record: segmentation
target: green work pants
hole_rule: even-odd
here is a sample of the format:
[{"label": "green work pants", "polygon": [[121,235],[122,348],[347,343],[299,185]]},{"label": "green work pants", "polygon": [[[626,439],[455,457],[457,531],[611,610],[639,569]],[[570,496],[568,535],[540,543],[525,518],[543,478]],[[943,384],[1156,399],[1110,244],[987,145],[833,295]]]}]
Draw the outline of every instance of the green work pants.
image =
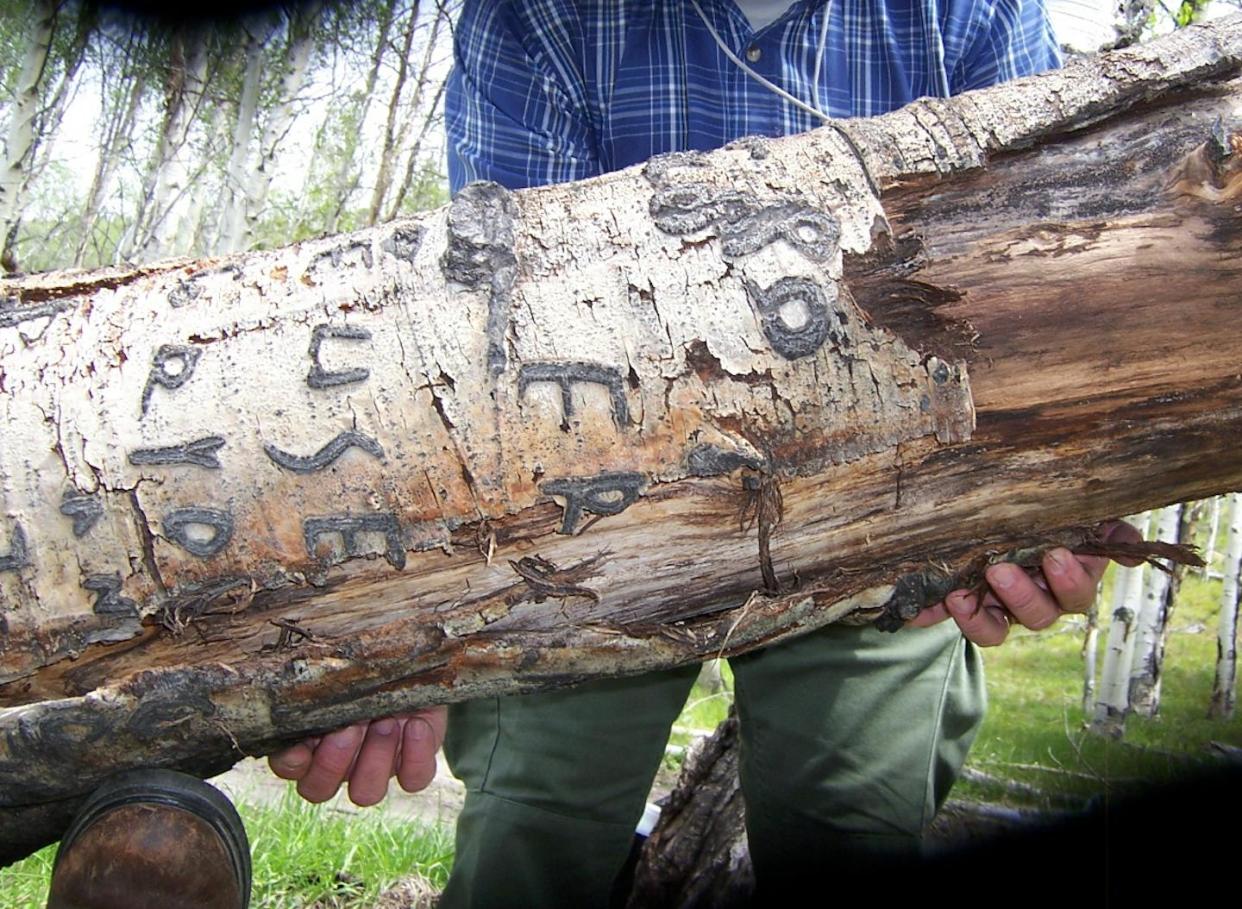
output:
[{"label": "green work pants", "polygon": [[[760,888],[780,875],[850,855],[912,854],[918,850],[921,834],[956,778],[983,714],[985,699],[980,658],[951,623],[887,635],[871,628],[829,627],[795,640],[731,659],[741,734],[740,769],[751,854]],[[626,858],[672,725],[696,677],[697,665],[633,678],[600,680],[566,690],[466,703],[451,708],[445,752],[450,768],[467,786],[466,802],[458,821],[456,860],[440,909],[468,907],[604,907]]]}]

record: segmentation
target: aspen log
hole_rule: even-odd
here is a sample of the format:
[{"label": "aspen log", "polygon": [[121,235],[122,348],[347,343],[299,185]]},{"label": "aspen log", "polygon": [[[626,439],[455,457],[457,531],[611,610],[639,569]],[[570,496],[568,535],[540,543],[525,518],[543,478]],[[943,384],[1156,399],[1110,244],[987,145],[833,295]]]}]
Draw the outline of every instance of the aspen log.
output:
[{"label": "aspen log", "polygon": [[899,625],[998,553],[1083,538],[1081,527],[1115,516],[1242,487],[1242,18],[1236,17],[1030,79],[779,140],[746,139],[714,153],[673,154],[599,179],[514,193],[479,183],[425,217],[246,256],[9,279],[0,291],[0,854],[9,859],[57,836],[78,798],[115,770],[154,765],[210,774],[298,737],[396,710],[649,670],[758,647],[841,619]]}]

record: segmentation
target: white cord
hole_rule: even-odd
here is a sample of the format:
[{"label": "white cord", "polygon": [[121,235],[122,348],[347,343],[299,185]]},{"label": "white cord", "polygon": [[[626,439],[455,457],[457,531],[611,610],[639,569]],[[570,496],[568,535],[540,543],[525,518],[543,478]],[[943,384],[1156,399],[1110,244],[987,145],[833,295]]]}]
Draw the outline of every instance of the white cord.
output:
[{"label": "white cord", "polygon": [[818,44],[819,50],[813,73],[812,84],[812,94],[813,106],[823,114],[824,108],[820,101],[820,78],[823,61],[827,54],[827,37],[832,7],[832,0],[828,0],[824,9],[824,17],[821,27]]},{"label": "white cord", "polygon": [[698,0],[690,0],[698,15],[725,56],[749,76],[769,90],[793,105],[815,117],[826,122],[832,119],[818,107],[818,84],[822,61],[826,53],[826,38],[831,7],[831,0],[827,4],[825,10],[825,18],[821,28],[819,55],[814,70],[815,75],[812,90],[815,106],[809,105],[755,71],[736,55],[726,44],[706,16]]}]

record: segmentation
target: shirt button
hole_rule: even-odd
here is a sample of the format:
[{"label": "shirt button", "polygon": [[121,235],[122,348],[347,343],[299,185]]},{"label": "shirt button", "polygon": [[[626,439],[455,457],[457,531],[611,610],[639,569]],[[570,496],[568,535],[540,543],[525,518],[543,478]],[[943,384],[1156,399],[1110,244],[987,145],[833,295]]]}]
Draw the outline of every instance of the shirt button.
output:
[{"label": "shirt button", "polygon": [[747,60],[752,63],[758,63],[762,56],[762,50],[757,46],[753,44],[746,49],[746,56]]}]

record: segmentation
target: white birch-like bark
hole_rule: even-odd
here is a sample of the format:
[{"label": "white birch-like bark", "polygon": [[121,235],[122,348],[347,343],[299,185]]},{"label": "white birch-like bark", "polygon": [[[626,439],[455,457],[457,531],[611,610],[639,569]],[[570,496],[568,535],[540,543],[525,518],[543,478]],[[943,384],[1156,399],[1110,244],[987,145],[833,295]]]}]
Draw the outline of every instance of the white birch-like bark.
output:
[{"label": "white birch-like bark", "polygon": [[[56,3],[52,0],[39,0],[32,5],[30,28],[25,46],[6,131],[4,155],[0,165],[0,245],[6,246],[19,216],[21,197],[32,158],[36,140],[35,120],[38,114],[40,87],[48,63],[56,15]],[[14,262],[0,263],[7,270],[12,269]]]},{"label": "white birch-like bark", "polygon": [[1222,501],[1224,497],[1216,496],[1211,498],[1211,506],[1209,528],[1206,551],[1204,558],[1205,564],[1203,571],[1205,577],[1210,576],[1212,572],[1212,564],[1216,555],[1216,546],[1218,535]]},{"label": "white birch-like bark", "polygon": [[1217,634],[1217,662],[1208,716],[1214,718],[1233,718],[1236,707],[1237,668],[1237,644],[1239,613],[1239,601],[1242,596],[1242,492],[1229,495],[1229,525],[1223,570],[1224,578]]},{"label": "white birch-like bark", "polygon": [[1090,716],[1095,705],[1096,693],[1097,661],[1100,605],[1103,595],[1101,590],[1097,590],[1094,601],[1087,615],[1082,651],[1084,662],[1084,684],[1081,704],[1084,716]]},{"label": "white birch-like bark", "polygon": [[226,171],[226,193],[219,236],[214,246],[216,254],[242,249],[246,234],[246,201],[249,176],[247,169],[257,113],[261,78],[263,70],[263,47],[271,35],[271,28],[265,28],[260,34],[260,23],[246,23],[245,64],[232,137],[230,156]]},{"label": "white birch-like bark", "polygon": [[[1169,572],[1148,566],[1135,629],[1134,656],[1131,664],[1129,701],[1132,710],[1140,715],[1153,716],[1158,711],[1160,690],[1169,616],[1172,604],[1169,596],[1172,577]],[[1156,514],[1154,535],[1157,540],[1178,543],[1183,507],[1178,504],[1163,508]]]},{"label": "white birch-like bark", "polygon": [[207,60],[204,33],[181,29],[171,37],[169,48],[169,67],[165,87],[165,106],[159,139],[145,176],[137,214],[117,248],[116,261],[155,259],[170,250],[177,231],[177,207],[185,190],[191,152],[187,144],[203,94]]},{"label": "white birch-like bark", "polygon": [[[1099,685],[1099,694],[1090,728],[1095,732],[1118,738],[1124,733],[1125,719],[1129,711],[1129,679],[1135,645],[1137,618],[1141,606],[1145,565],[1127,567],[1118,565],[1115,570],[1112,606],[1105,654]],[[1150,513],[1143,513],[1126,519],[1146,537]]]},{"label": "white birch-like bark", "polygon": [[[441,29],[446,20],[446,10],[438,6],[434,12],[423,54],[406,114],[402,117],[396,147],[403,150],[406,157],[401,179],[384,214],[384,220],[391,220],[397,216],[413,181],[420,162],[424,142],[432,127],[440,122],[437,113],[447,81],[443,79],[435,80],[432,75]],[[407,146],[406,138],[415,122],[420,124],[415,140]],[[434,84],[435,89],[429,103],[426,97],[428,89]]]},{"label": "white birch-like bark", "polygon": [[58,4],[57,19],[64,17],[71,8],[76,16],[73,38],[64,51],[63,59],[56,61],[56,52],[54,43],[47,69],[56,71],[50,76],[44,74],[47,84],[41,92],[44,99],[40,105],[34,142],[34,162],[26,176],[27,183],[41,173],[49,161],[54,143],[50,139],[59,133],[66,108],[78,88],[77,74],[86,55],[86,49],[97,24],[97,12],[86,5],[64,3]]},{"label": "white birch-like bark", "polygon": [[128,91],[115,93],[116,108],[111,105],[106,95],[101,102],[101,120],[105,125],[104,140],[101,144],[97,164],[78,225],[72,264],[77,268],[83,264],[105,199],[120,165],[122,148],[131,140],[148,82],[148,68],[137,61],[144,39],[140,32],[131,37],[114,75],[118,82],[128,82]]},{"label": "white birch-like bark", "polygon": [[376,41],[361,93],[350,101],[356,111],[354,121],[358,127],[350,134],[344,137],[344,152],[334,177],[334,206],[328,217],[326,228],[329,233],[335,233],[338,229],[341,218],[361,180],[361,169],[358,159],[358,151],[362,141],[362,133],[375,91],[378,76],[387,52],[395,7],[398,0],[382,0],[379,4],[379,17]]},{"label": "white birch-like bark", "polygon": [[402,109],[401,101],[409,73],[409,58],[418,21],[420,6],[419,0],[414,0],[410,9],[397,59],[397,69],[386,113],[385,124],[376,177],[366,221],[367,225],[375,225],[380,219],[384,201],[388,194],[395,158],[398,152],[398,132]]},{"label": "white birch-like bark", "polygon": [[283,72],[276,101],[267,116],[259,142],[259,157],[245,184],[244,219],[241,233],[232,236],[233,250],[244,250],[250,248],[256,225],[266,209],[267,200],[282,145],[293,123],[296,103],[304,87],[314,46],[315,24],[322,4],[310,3],[288,12],[288,35]]}]

